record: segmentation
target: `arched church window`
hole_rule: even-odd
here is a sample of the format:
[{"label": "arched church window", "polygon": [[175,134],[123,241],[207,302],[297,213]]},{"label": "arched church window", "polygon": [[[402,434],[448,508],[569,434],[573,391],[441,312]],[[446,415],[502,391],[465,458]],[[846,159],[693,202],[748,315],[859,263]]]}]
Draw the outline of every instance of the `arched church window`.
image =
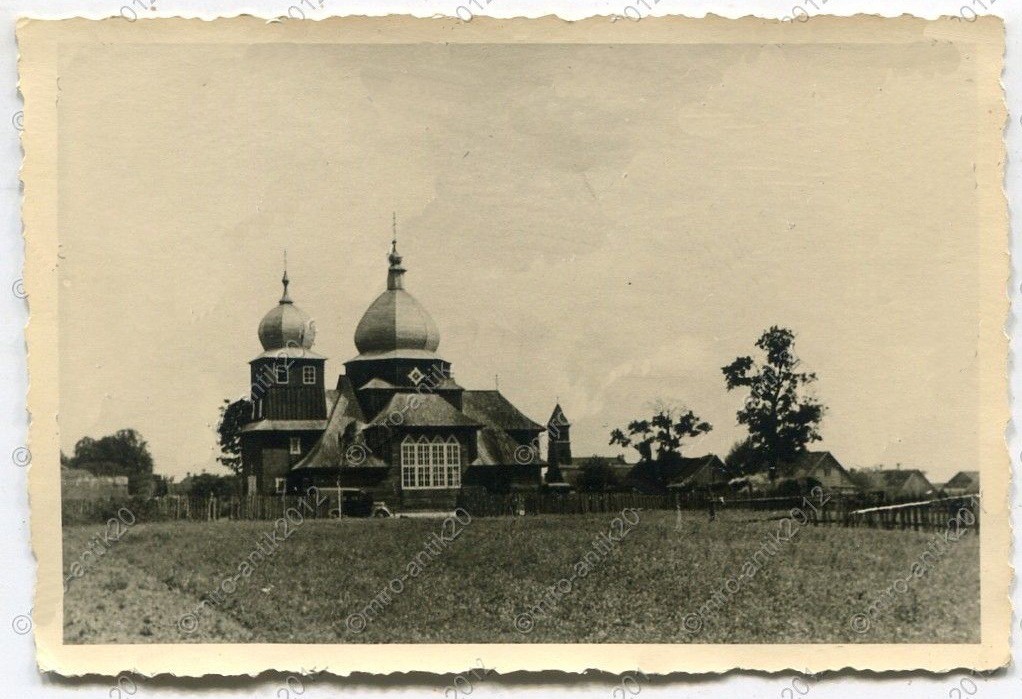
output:
[{"label": "arched church window", "polygon": [[460,445],[452,435],[446,442],[446,482],[448,487],[460,487]]},{"label": "arched church window", "polygon": [[410,436],[406,436],[402,441],[401,446],[401,461],[402,487],[407,488],[415,488],[417,485],[415,468],[416,464],[416,445],[414,440]]},{"label": "arched church window", "polygon": [[421,436],[418,441],[417,446],[417,460],[416,473],[417,487],[424,488],[432,487],[432,481],[430,471],[431,455],[429,442],[425,436]]},{"label": "arched church window", "polygon": [[460,445],[454,436],[445,439],[437,435],[430,440],[423,435],[417,439],[407,436],[402,439],[400,455],[402,487],[410,489],[441,488],[460,488],[460,462],[461,458]]}]

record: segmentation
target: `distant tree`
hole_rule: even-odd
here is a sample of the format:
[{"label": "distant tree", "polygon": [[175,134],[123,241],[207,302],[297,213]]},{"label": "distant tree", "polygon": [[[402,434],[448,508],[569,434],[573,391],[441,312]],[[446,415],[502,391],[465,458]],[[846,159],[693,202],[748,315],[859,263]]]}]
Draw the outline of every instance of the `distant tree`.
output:
[{"label": "distant tree", "polygon": [[226,498],[236,494],[237,486],[236,476],[223,476],[205,473],[192,476],[190,483],[189,496],[207,498],[212,495],[218,498]]},{"label": "distant tree", "polygon": [[779,465],[793,460],[809,443],[820,440],[819,426],[826,408],[814,398],[803,395],[804,389],[818,379],[814,373],[800,371],[800,362],[793,349],[795,335],[790,329],[773,326],[762,334],[755,344],[766,356],[759,364],[749,356],[738,357],[730,364],[722,368],[728,391],[745,387],[750,391],[744,406],[737,414],[738,422],[748,428],[750,446],[760,453],[772,479],[776,478]]},{"label": "distant tree", "polygon": [[654,415],[649,419],[635,420],[628,424],[626,430],[615,429],[611,432],[609,444],[636,448],[642,461],[664,463],[680,459],[683,440],[709,432],[712,428],[711,424],[702,420],[693,411],[674,407],[661,402],[654,407]]},{"label": "distant tree", "polygon": [[73,456],[69,461],[69,466],[85,470],[97,476],[127,476],[129,494],[141,497],[151,497],[153,488],[153,460],[148,448],[148,444],[135,429],[122,429],[111,435],[105,436],[98,440],[85,436],[76,443]]},{"label": "distant tree", "polygon": [[620,485],[617,477],[610,465],[604,460],[597,458],[591,458],[582,463],[576,483],[576,489],[581,492],[604,492],[615,489]]},{"label": "distant tree", "polygon": [[251,421],[252,411],[252,404],[250,400],[243,398],[232,402],[225,398],[220,407],[220,416],[217,429],[221,454],[217,460],[235,474],[240,474],[242,470],[241,445],[241,428],[247,423]]}]

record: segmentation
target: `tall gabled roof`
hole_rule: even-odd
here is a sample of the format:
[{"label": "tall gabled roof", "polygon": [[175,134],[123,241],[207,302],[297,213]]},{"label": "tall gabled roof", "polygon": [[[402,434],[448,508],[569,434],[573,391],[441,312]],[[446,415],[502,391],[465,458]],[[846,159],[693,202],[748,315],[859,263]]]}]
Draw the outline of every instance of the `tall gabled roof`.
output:
[{"label": "tall gabled roof", "polygon": [[483,424],[493,426],[503,430],[522,430],[543,431],[543,427],[526,416],[510,403],[498,390],[465,390],[462,395],[462,411],[466,416]]},{"label": "tall gabled roof", "polygon": [[354,437],[353,444],[359,444],[361,439],[360,432],[365,425],[363,415],[356,399],[349,380],[343,374],[338,380],[338,389],[332,392],[337,396],[324,431],[311,450],[298,462],[292,466],[292,470],[327,468],[336,468],[343,465],[352,466],[387,466],[384,462],[372,455],[371,451],[364,448],[357,451],[358,464],[353,464],[344,452],[351,448],[351,443],[346,443],[342,451],[342,442]]}]

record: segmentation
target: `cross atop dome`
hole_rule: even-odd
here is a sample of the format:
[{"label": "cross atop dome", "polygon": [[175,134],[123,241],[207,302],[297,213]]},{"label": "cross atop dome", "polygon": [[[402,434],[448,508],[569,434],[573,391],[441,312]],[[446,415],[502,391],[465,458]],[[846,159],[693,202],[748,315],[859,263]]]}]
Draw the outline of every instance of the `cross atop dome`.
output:
[{"label": "cross atop dome", "polygon": [[285,248],[284,253],[284,269],[281,281],[283,286],[283,293],[279,303],[285,304],[289,304],[293,303],[288,294],[289,278],[287,272],[287,254]]},{"label": "cross atop dome", "polygon": [[397,236],[396,217],[396,213],[394,213],[392,223],[393,232],[392,247],[388,257],[390,265],[388,272],[388,282],[387,286],[388,290],[392,290],[403,289],[403,281],[402,276],[406,270],[401,265],[403,257],[397,252],[396,243]]}]

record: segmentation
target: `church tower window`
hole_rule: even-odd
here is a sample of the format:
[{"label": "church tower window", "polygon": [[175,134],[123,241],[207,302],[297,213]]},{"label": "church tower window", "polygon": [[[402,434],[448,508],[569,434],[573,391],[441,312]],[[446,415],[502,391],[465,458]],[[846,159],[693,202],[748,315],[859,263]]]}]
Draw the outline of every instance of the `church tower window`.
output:
[{"label": "church tower window", "polygon": [[291,437],[289,447],[290,454],[295,455],[299,455],[302,453],[301,446],[301,439],[298,437]]},{"label": "church tower window", "polygon": [[274,365],[275,376],[277,384],[287,384],[289,381],[289,367],[287,362],[279,362]]},{"label": "church tower window", "polygon": [[303,384],[308,385],[314,385],[316,382],[316,368],[313,366],[305,366],[303,369]]}]

